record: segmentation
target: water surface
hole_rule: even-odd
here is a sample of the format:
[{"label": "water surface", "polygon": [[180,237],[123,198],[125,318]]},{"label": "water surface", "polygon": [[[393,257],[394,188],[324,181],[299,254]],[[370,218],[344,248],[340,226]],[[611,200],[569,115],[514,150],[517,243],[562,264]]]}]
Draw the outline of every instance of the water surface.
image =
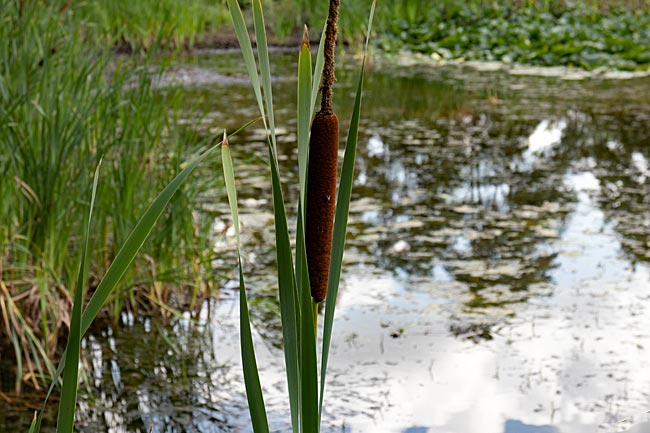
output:
[{"label": "water surface", "polygon": [[[559,78],[510,75],[502,71],[477,71],[467,67],[403,66],[371,62],[368,74],[347,248],[334,332],[325,403],[324,432],[549,433],[616,432],[647,427],[650,417],[650,216],[649,79],[567,81]],[[155,432],[250,432],[238,348],[238,316],[233,234],[224,191],[212,191],[218,216],[214,224],[215,248],[222,256],[215,264],[214,280],[221,289],[219,299],[203,303],[200,310],[164,324],[125,317],[122,326],[97,332],[85,340],[85,354],[90,373],[79,416],[81,432]],[[273,431],[290,431],[275,285],[272,208],[264,133],[255,127],[231,142],[238,180],[245,261],[261,376]],[[207,131],[232,130],[258,114],[237,52],[205,52],[186,57],[167,76],[162,86],[184,86],[188,121]],[[274,51],[275,100],[283,176],[288,185],[296,185],[294,54]],[[358,60],[349,56],[339,74],[335,102],[343,128],[347,128]],[[13,410],[6,415],[2,431],[17,423]],[[287,186],[287,199],[296,202],[296,187]]]}]

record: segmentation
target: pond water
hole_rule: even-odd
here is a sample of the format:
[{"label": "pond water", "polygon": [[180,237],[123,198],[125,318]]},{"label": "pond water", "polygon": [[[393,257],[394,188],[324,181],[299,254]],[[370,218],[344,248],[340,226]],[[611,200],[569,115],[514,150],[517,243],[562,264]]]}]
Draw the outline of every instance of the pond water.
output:
[{"label": "pond water", "polygon": [[[480,71],[461,66],[401,66],[376,59],[368,70],[348,239],[325,397],[324,432],[429,433],[566,433],[650,431],[650,127],[650,79],[577,81]],[[215,249],[223,253],[215,264],[215,284],[222,287],[218,299],[204,302],[200,309],[164,324],[125,316],[121,327],[97,331],[85,340],[86,363],[90,366],[79,414],[79,431],[94,432],[187,432],[250,432],[239,354],[234,241],[224,191],[215,191]],[[231,142],[238,177],[245,260],[261,377],[273,432],[290,431],[275,285],[272,207],[263,131],[254,127]],[[238,52],[204,52],[184,57],[162,83],[185,86],[189,119],[207,130],[234,129],[257,114]],[[296,184],[294,54],[273,52],[281,169],[288,184]],[[346,57],[334,98],[344,132],[347,128],[358,59]],[[5,408],[0,404],[0,431],[29,423],[31,412]],[[286,197],[294,203],[297,191],[290,185]]]}]

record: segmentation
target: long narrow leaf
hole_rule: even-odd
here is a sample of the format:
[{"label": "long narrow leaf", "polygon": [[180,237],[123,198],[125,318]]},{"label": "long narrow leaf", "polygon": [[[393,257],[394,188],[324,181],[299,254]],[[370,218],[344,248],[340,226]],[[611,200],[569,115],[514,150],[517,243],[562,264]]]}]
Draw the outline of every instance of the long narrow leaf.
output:
[{"label": "long narrow leaf", "polygon": [[81,315],[84,289],[88,271],[88,256],[90,232],[101,163],[101,159],[95,171],[92,189],[90,206],[81,254],[81,257],[72,312],[66,352],[66,366],[63,377],[63,383],[57,421],[57,433],[73,433],[74,417],[76,408],[81,336]]},{"label": "long narrow leaf", "polygon": [[[278,268],[278,280],[285,360],[293,431],[299,432],[300,396],[300,375],[298,359],[299,353],[299,321],[300,317],[299,302],[296,286],[296,278],[293,263],[286,212],[279,174],[277,154],[274,144],[269,139],[268,147],[272,178],[272,188],[275,220],[276,242],[276,253]],[[237,0],[227,0],[235,29],[262,117],[265,118],[259,79],[251,45],[243,17]],[[270,67],[265,66],[265,76],[269,79],[268,84],[269,89],[267,93],[269,97],[267,103],[271,106],[270,75]],[[269,130],[265,120],[264,124],[268,134]],[[266,58],[267,54],[261,54],[261,58]],[[258,29],[263,24],[259,22]]]},{"label": "long narrow leaf", "polygon": [[241,349],[245,386],[254,433],[268,433],[269,429],[262,391],[259,377],[252,336],[241,255],[241,248],[236,190],[233,165],[230,150],[225,131],[222,148],[222,162],[227,194],[235,230],[237,248],[240,288],[240,309]]},{"label": "long narrow leaf", "polygon": [[266,34],[266,30],[261,1],[259,0],[253,0],[253,6],[254,24],[260,70],[262,81],[262,85],[264,93],[264,99],[266,110],[268,114],[271,140],[275,151],[277,154],[277,147],[275,131],[275,125],[272,93],[270,65]]},{"label": "long narrow leaf", "polygon": [[273,154],[273,150],[269,141],[268,148],[270,159],[275,220],[276,244],[276,254],[278,270],[278,280],[283,338],[286,370],[292,419],[292,426],[294,433],[299,431],[299,425],[301,378],[298,359],[299,355],[299,323],[300,319],[299,300],[297,292],[286,213],[277,162],[277,158]]},{"label": "long narrow leaf", "polygon": [[318,432],[318,377],[315,336],[315,330],[306,254],[305,237],[305,203],[306,197],[310,124],[311,120],[312,84],[311,55],[307,30],[305,26],[299,57],[298,68],[297,134],[298,138],[299,170],[299,180],[300,192],[296,238],[296,278],[298,295],[300,302],[300,339],[301,405],[301,432]]},{"label": "long narrow leaf", "polygon": [[[215,145],[188,163],[185,167],[161,192],[152,203],[137,223],[120,249],[94,293],[83,313],[82,320],[82,335],[85,333],[108,297],[135,258],[138,252],[151,232],[154,226],[175,193],[194,170],[203,160],[221,145],[220,141]],[[248,123],[231,135],[236,134],[256,121],[255,120]]]},{"label": "long narrow leaf", "polygon": [[311,116],[312,84],[311,55],[307,27],[305,26],[303,39],[299,55],[298,70],[298,81],[297,126],[298,146],[300,203],[303,217],[306,197],[309,139]]},{"label": "long narrow leaf", "polygon": [[354,106],[347,139],[343,166],[339,185],[335,218],[327,297],[323,334],[321,370],[319,417],[322,416],[322,410],[329,352],[336,303],[341,273],[352,187],[353,183],[362,95],[365,67],[365,63],[376,4],[376,0],[372,4],[369,18],[368,33],[357,88]]},{"label": "long narrow leaf", "polygon": [[237,0],[227,0],[227,2],[235,31],[249,76],[256,98],[260,112],[262,116],[265,127],[268,130],[259,78],[250,38],[248,33],[243,15]]},{"label": "long narrow leaf", "polygon": [[311,111],[310,117],[313,117],[314,112],[318,95],[318,91],[320,86],[324,64],[324,44],[326,33],[327,25],[327,21],[326,21],[322,31],[321,37],[319,43],[319,47],[317,52],[316,61],[312,86]]},{"label": "long narrow leaf", "polygon": [[300,319],[300,360],[301,382],[301,431],[319,433],[319,424],[318,371],[316,349],[316,334],[312,301],[307,264],[303,210],[303,206],[299,203],[296,243],[297,254],[296,273],[301,276],[298,282],[298,288],[301,312]]}]

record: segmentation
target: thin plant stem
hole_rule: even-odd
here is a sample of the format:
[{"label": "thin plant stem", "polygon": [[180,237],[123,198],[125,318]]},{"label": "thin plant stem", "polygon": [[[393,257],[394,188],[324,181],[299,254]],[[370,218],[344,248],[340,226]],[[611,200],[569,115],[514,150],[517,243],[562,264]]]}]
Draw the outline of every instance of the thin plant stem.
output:
[{"label": "thin plant stem", "polygon": [[338,13],[340,0],[330,0],[329,7],[325,40],[324,59],[324,66],[320,91],[322,95],[320,112],[324,114],[329,114],[333,112],[332,99],[332,87],[335,81],[335,49],[338,30]]}]

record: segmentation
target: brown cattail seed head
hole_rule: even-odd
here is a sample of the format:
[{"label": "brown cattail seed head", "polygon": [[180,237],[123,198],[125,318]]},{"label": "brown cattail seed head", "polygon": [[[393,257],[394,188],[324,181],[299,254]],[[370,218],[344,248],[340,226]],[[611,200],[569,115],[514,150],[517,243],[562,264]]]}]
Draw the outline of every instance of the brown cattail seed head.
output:
[{"label": "brown cattail seed head", "polygon": [[305,238],[311,293],[315,302],[321,302],[326,298],[332,243],[332,237],[336,198],[336,186],[338,150],[339,125],[337,116],[333,113],[324,113],[318,112],[312,124],[310,140],[306,208],[306,231]]}]

